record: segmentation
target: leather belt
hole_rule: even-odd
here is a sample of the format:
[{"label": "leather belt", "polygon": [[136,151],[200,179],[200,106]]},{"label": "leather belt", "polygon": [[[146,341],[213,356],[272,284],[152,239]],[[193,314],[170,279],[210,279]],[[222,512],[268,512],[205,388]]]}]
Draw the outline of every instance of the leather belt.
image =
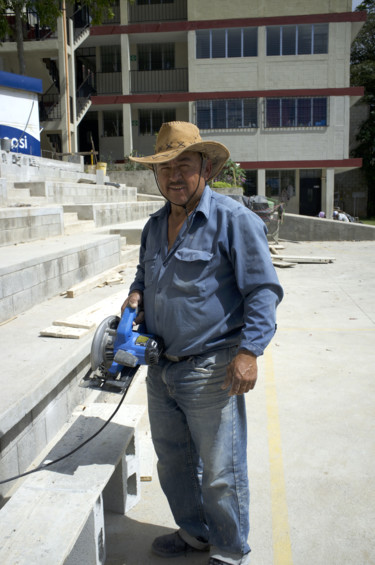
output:
[{"label": "leather belt", "polygon": [[165,353],[164,356],[167,359],[172,362],[176,362],[175,363],[185,360],[189,359],[192,356],[175,356]]}]

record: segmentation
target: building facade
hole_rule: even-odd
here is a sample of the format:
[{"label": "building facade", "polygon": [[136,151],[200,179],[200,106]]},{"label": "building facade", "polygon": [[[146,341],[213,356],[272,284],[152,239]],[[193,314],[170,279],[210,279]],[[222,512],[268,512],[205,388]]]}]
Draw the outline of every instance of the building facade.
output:
[{"label": "building facade", "polygon": [[[229,148],[233,160],[246,170],[246,189],[248,194],[261,194],[285,201],[289,212],[316,216],[322,209],[331,218],[335,201],[335,174],[361,167],[361,160],[349,157],[350,108],[363,95],[363,88],[350,88],[350,50],[352,42],[365,20],[366,13],[351,11],[351,0],[297,0],[286,3],[270,0],[260,3],[253,0],[216,0],[214,4],[197,0],[136,0],[132,5],[126,0],[119,0],[114,6],[115,17],[107,23],[92,28],[78,44],[68,46],[68,63],[59,62],[60,78],[65,79],[67,67],[74,84],[69,91],[77,107],[77,84],[83,83],[81,94],[88,95],[89,103],[78,122],[77,111],[73,109],[69,137],[73,151],[88,151],[94,146],[99,152],[101,160],[120,162],[134,152],[144,155],[154,152],[155,136],[163,121],[188,120],[197,124],[203,137],[220,141]],[[66,134],[62,134],[63,150],[67,151]]]}]

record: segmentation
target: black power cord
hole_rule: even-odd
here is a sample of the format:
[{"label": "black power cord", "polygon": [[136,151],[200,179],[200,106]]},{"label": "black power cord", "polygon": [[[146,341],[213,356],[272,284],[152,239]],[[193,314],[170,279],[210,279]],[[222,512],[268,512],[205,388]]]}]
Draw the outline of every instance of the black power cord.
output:
[{"label": "black power cord", "polygon": [[82,443],[72,450],[66,454],[62,456],[57,459],[41,465],[32,470],[26,472],[0,481],[0,485],[22,478],[45,469],[67,458],[82,448],[100,434],[111,421],[114,417],[120,408],[123,402],[126,395],[127,389],[121,399],[118,405],[115,410],[107,421],[93,435],[88,438]]}]

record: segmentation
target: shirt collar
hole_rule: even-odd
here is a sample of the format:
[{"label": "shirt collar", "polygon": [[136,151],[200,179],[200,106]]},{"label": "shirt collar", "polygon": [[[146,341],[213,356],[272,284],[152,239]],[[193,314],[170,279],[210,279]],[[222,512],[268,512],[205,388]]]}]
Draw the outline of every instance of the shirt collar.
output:
[{"label": "shirt collar", "polygon": [[207,220],[209,217],[210,212],[211,198],[212,192],[209,186],[207,185],[206,185],[201,197],[201,198],[197,207],[197,212],[203,213]]}]

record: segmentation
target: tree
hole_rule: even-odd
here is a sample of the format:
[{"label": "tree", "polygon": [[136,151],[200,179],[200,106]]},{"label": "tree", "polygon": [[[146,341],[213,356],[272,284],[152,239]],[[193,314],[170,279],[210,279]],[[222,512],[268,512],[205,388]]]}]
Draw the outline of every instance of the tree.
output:
[{"label": "tree", "polygon": [[369,217],[375,215],[375,0],[365,0],[357,7],[356,11],[367,11],[367,20],[354,42],[353,42],[351,54],[351,84],[354,86],[364,86],[364,93],[363,102],[367,104],[369,109],[369,114],[367,119],[361,125],[357,137],[358,145],[352,153],[354,157],[362,157],[363,161],[363,169],[368,185],[368,194],[367,213]]},{"label": "tree", "polygon": [[[8,17],[10,13],[14,14],[15,24],[15,32],[20,75],[25,73],[25,68],[23,38],[23,31],[24,23],[27,11],[31,11],[37,15],[41,26],[45,26],[49,28],[53,31],[57,28],[57,18],[62,15],[62,4],[61,0],[0,0],[0,37],[3,37],[9,29]],[[104,18],[110,18],[114,16],[111,8],[113,5],[113,0],[80,0],[80,7],[86,7],[89,9],[92,23],[95,24],[101,23]],[[78,3],[73,0],[67,0],[66,4],[74,7]]]}]

